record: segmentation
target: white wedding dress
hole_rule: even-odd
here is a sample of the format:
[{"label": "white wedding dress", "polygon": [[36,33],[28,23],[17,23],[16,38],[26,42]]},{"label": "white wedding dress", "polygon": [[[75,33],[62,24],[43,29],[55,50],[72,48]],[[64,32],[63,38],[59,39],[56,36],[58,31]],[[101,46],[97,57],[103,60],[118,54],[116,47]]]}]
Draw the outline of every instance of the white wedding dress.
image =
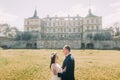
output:
[{"label": "white wedding dress", "polygon": [[57,76],[58,71],[59,73],[61,69],[62,70],[59,64],[55,63],[57,64],[52,64],[51,69],[53,74],[52,79],[53,80],[60,80],[62,79]]}]

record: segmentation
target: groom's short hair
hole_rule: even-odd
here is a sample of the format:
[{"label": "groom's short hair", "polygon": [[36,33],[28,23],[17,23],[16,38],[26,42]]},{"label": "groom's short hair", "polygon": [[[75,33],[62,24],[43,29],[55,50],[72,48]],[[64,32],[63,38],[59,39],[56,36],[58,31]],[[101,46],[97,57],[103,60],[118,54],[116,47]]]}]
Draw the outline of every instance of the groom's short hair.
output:
[{"label": "groom's short hair", "polygon": [[70,53],[71,49],[69,45],[65,45],[64,48],[67,49]]}]

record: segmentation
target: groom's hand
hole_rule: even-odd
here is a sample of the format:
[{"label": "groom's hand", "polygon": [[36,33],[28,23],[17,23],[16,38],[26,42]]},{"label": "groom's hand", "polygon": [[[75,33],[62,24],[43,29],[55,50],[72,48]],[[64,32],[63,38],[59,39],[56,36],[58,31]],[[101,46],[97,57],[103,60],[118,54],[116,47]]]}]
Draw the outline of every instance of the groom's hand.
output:
[{"label": "groom's hand", "polygon": [[58,73],[58,77],[62,77],[62,73]]}]

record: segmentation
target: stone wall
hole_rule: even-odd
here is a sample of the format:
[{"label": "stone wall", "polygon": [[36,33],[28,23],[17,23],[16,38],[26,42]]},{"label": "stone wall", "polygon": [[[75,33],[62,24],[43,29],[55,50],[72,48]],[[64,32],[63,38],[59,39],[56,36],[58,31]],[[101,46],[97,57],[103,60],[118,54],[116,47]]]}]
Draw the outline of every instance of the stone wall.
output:
[{"label": "stone wall", "polygon": [[115,42],[113,41],[94,41],[94,48],[97,49],[114,49],[116,46]]},{"label": "stone wall", "polygon": [[81,47],[81,42],[78,40],[41,40],[37,41],[8,41],[2,42],[1,46],[5,45],[9,48],[22,49],[31,48],[35,49],[33,48],[44,49],[59,49],[63,48],[64,45],[69,45],[72,47],[70,48],[76,49],[80,49]]},{"label": "stone wall", "polygon": [[70,45],[72,47],[70,48],[76,49],[80,49],[81,47],[81,41],[79,40],[40,40],[42,41],[37,41],[37,48],[42,48],[49,49],[47,48],[54,49],[59,49],[63,48],[64,45]]},{"label": "stone wall", "polygon": [[[8,48],[19,49],[62,49],[64,45],[70,45],[72,49],[80,49],[81,47],[81,41],[79,40],[40,40],[38,41],[8,41],[2,42],[0,46],[7,45]],[[94,49],[116,49],[114,48],[120,49],[120,42],[110,41],[93,41],[92,44],[94,45]],[[85,45],[89,44],[87,43],[85,43]],[[86,48],[88,47],[84,47]]]},{"label": "stone wall", "polygon": [[120,41],[118,40],[116,41],[114,41],[116,46],[115,47],[115,48],[120,49]]},{"label": "stone wall", "polygon": [[1,46],[7,46],[7,48],[15,48],[18,49],[16,48],[20,49],[18,48],[22,49],[26,48],[26,43],[28,42],[24,41],[4,41],[6,42],[2,42]]}]

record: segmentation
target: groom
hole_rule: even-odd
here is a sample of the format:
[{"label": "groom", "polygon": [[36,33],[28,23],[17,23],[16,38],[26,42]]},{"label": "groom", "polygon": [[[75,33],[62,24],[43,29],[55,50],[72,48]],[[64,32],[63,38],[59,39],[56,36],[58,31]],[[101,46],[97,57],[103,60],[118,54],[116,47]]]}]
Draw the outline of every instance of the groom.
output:
[{"label": "groom", "polygon": [[70,52],[71,52],[71,50],[70,46],[66,45],[63,47],[63,52],[66,58],[65,59],[63,63],[62,68],[66,70],[61,73],[58,73],[58,77],[61,77],[61,80],[75,80],[74,75],[74,68],[75,66],[74,59]]}]

